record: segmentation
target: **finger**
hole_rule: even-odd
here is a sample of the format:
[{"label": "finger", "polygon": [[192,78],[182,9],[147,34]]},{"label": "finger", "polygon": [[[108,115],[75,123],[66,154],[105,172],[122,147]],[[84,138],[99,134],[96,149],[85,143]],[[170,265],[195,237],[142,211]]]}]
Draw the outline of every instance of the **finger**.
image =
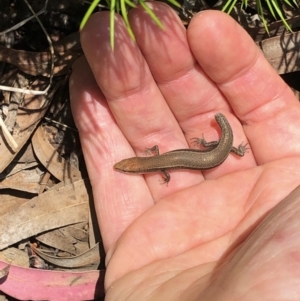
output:
[{"label": "finger", "polygon": [[156,82],[179,122],[185,126],[185,132],[194,130],[185,125],[186,121],[191,119],[191,116],[195,117],[200,113],[213,112],[217,110],[228,110],[230,109],[223,95],[217,88],[215,84],[203,71],[197,63],[190,49],[186,36],[186,31],[180,20],[174,11],[166,3],[154,2],[148,4],[164,25],[164,29],[160,29],[152,20],[148,13],[141,7],[131,11],[130,16],[132,27],[136,35],[137,42],[144,56]]},{"label": "finger", "polygon": [[[100,13],[92,16],[83,31],[81,36],[82,46],[98,85],[101,89],[117,122],[125,136],[136,153],[141,156],[146,148],[158,145],[161,153],[175,149],[187,147],[187,143],[180,127],[159,89],[137,44],[132,41],[128,34],[123,21],[119,18],[116,19],[115,46],[113,52],[110,46],[109,31],[109,13]],[[184,171],[171,174],[172,179],[168,186],[159,185],[161,174],[148,175],[147,180],[154,200],[158,200],[162,197],[182,188],[197,183],[203,179],[199,172],[196,178],[191,172]],[[128,152],[129,144],[118,142],[119,151],[116,155],[116,162],[135,155],[132,151]],[[124,181],[135,181],[135,178],[123,174]]]},{"label": "finger", "polygon": [[226,14],[215,11],[209,11],[197,15],[192,21],[188,30],[188,38],[193,52],[197,60],[206,73],[218,86],[221,91],[227,98],[233,110],[243,123],[246,134],[258,163],[264,163],[288,156],[300,155],[300,145],[292,142],[300,140],[300,106],[293,93],[268,63],[261,52],[248,35],[237,23]]},{"label": "finger", "polygon": [[103,241],[106,250],[108,250],[116,241],[129,224],[153,205],[153,200],[143,179],[137,179],[134,181],[120,181],[122,175],[113,171],[113,164],[119,155],[118,143],[126,143],[123,135],[116,124],[114,119],[109,110],[105,97],[101,92],[85,59],[82,58],[73,65],[73,72],[70,79],[70,93],[73,116],[79,132],[82,149],[85,157],[85,161],[88,171],[90,180],[93,190],[94,202]]},{"label": "finger", "polygon": [[[164,29],[160,30],[148,14],[140,7],[131,11],[130,16],[132,27],[136,35],[137,42],[145,58],[153,76],[158,86],[184,133],[187,140],[190,144],[190,147],[195,148],[190,142],[190,138],[204,136],[207,141],[219,140],[220,136],[219,128],[213,120],[216,112],[223,112],[229,120],[234,132],[234,145],[237,146],[247,141],[242,127],[239,121],[230,113],[231,109],[226,99],[216,84],[209,78],[196,61],[190,49],[186,35],[186,31],[175,12],[166,4],[158,2],[148,3],[151,8],[164,25]],[[255,166],[255,161],[249,151],[243,159],[232,155],[219,167],[204,173],[206,178],[215,178],[227,173]]]}]

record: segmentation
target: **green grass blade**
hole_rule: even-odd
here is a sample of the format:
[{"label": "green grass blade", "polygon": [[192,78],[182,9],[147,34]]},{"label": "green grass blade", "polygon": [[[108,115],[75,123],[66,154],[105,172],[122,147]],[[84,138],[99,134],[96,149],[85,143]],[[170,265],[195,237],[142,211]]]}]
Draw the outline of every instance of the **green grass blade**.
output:
[{"label": "green grass blade", "polygon": [[222,11],[226,12],[226,13],[230,14],[233,8],[236,4],[237,0],[229,0],[226,4],[222,9]]},{"label": "green grass blade", "polygon": [[269,31],[268,27],[267,22],[264,16],[263,11],[262,5],[260,0],[257,0],[257,10],[258,14],[260,17],[261,21],[263,24],[266,30],[266,31],[268,34],[269,36]]},{"label": "green grass blade", "polygon": [[86,23],[89,18],[94,10],[97,6],[100,1],[101,0],[94,0],[91,4],[84,16],[80,24],[80,30],[82,30]]},{"label": "green grass blade", "polygon": [[236,4],[237,0],[234,0],[232,4],[229,8],[228,13],[230,14]]},{"label": "green grass blade", "polygon": [[292,6],[291,2],[287,0],[283,0],[286,4],[292,7]]},{"label": "green grass blade", "polygon": [[120,1],[117,0],[116,2],[115,11],[116,12],[119,14],[120,14]]},{"label": "green grass blade", "polygon": [[144,0],[139,0],[140,5],[141,5],[150,16],[155,23],[162,29],[164,29],[164,27],[160,20],[158,18],[155,14],[148,6],[145,2]]},{"label": "green grass blade", "polygon": [[181,7],[180,3],[175,0],[168,0],[168,2],[177,7],[181,8]]},{"label": "green grass blade", "polygon": [[274,8],[276,11],[276,12],[280,18],[287,29],[292,32],[292,30],[288,23],[287,23],[283,14],[277,2],[277,1],[272,0],[274,1],[270,2],[273,4]]},{"label": "green grass blade", "polygon": [[133,41],[135,41],[135,37],[133,32],[132,31],[128,18],[127,12],[125,4],[125,0],[120,0],[120,4],[122,16],[124,20],[126,27],[127,30],[129,34]]},{"label": "green grass blade", "polygon": [[237,0],[234,0],[228,10],[228,14],[230,14],[237,2]]},{"label": "green grass blade", "polygon": [[135,2],[134,4],[132,1],[128,0],[124,0],[127,5],[133,8],[136,8]]},{"label": "green grass blade", "polygon": [[248,0],[242,0],[241,8],[247,8],[248,4]]},{"label": "green grass blade", "polygon": [[[293,7],[293,4],[288,0],[282,0],[291,7]],[[296,0],[293,0],[293,2],[298,8],[298,4],[294,1]]]},{"label": "green grass blade", "polygon": [[116,0],[111,0],[110,13],[110,44],[113,51],[114,49],[114,41],[115,25],[115,8]]},{"label": "green grass blade", "polygon": [[[268,6],[269,10],[271,13],[271,14],[276,21],[277,17],[274,10],[273,9],[272,4],[273,3],[268,0],[266,0],[266,2]],[[261,14],[263,14],[262,5],[261,7],[261,3],[260,1],[261,10]]]},{"label": "green grass blade", "polygon": [[222,11],[225,12],[227,12],[228,5],[229,7],[232,2],[232,0],[228,0],[228,2],[227,0],[225,4],[222,8]]},{"label": "green grass blade", "polygon": [[[275,19],[279,16],[281,20],[287,29],[292,32],[292,30],[290,26],[287,22],[279,4],[277,0],[265,0],[266,3],[270,12],[274,19]],[[257,12],[259,16],[261,21],[265,28],[267,33],[269,34],[269,31],[267,21],[265,18],[261,0],[256,0],[257,10]],[[237,2],[237,0],[227,0],[221,10],[227,13],[230,14]],[[294,3],[298,8],[299,6],[296,0],[281,0],[279,1],[283,1],[292,7]],[[242,0],[241,8],[246,7],[248,6],[248,0]]]}]

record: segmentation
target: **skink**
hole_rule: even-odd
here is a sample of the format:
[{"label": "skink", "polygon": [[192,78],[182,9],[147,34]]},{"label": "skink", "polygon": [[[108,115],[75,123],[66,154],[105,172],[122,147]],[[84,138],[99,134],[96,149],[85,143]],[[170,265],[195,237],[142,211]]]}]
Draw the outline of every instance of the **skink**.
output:
[{"label": "skink", "polygon": [[205,170],[210,169],[219,165],[227,158],[230,152],[232,152],[239,156],[244,156],[246,149],[246,145],[240,144],[238,148],[233,146],[233,134],[232,129],[228,121],[224,115],[218,112],[215,116],[215,118],[222,131],[221,137],[219,141],[207,142],[202,138],[191,138],[197,143],[209,148],[204,150],[182,149],[175,150],[159,155],[159,151],[157,145],[150,149],[155,151],[156,155],[151,157],[136,157],[125,159],[115,164],[114,168],[119,171],[127,173],[147,173],[160,171],[164,173],[163,183],[168,183],[170,180],[170,175],[165,171],[171,169],[182,169]]}]

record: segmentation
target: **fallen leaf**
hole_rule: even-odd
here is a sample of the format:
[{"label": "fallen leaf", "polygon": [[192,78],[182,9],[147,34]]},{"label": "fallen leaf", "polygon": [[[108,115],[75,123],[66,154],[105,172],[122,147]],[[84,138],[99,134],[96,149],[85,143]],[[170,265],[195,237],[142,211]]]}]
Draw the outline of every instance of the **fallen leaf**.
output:
[{"label": "fallen leaf", "polygon": [[100,247],[98,242],[96,245],[87,251],[77,256],[69,257],[62,257],[52,256],[45,253],[39,249],[38,249],[33,246],[31,246],[34,251],[35,252],[42,258],[48,262],[57,266],[65,268],[75,268],[82,267],[94,264],[99,265],[100,263]]},{"label": "fallen leaf", "polygon": [[16,248],[8,248],[0,252],[0,260],[2,260],[6,262],[10,262],[12,264],[25,267],[29,267],[29,258],[27,253],[23,251]]},{"label": "fallen leaf", "polygon": [[[33,52],[8,48],[0,45],[0,62],[6,62],[12,64],[16,66],[25,73],[34,76],[42,75],[45,76],[49,76],[50,70],[51,55],[49,51],[39,52]],[[63,39],[61,39],[57,42],[53,43],[54,51],[54,75],[59,75],[66,74],[70,69],[70,67],[73,63],[82,53],[82,51],[80,47],[79,34],[80,33],[76,32]]]},{"label": "fallen leaf", "polygon": [[[72,238],[73,237],[66,236],[59,230],[61,229],[54,229],[56,230],[49,231],[45,233],[39,235],[35,237],[38,241],[51,247],[59,250],[64,251],[73,255],[78,255],[76,246],[76,239]],[[88,243],[86,243],[86,251],[89,248]]]},{"label": "fallen leaf", "polygon": [[81,174],[79,170],[60,156],[56,149],[52,146],[48,140],[43,128],[39,127],[35,132],[32,138],[32,143],[35,154],[39,160],[42,165],[55,177],[60,181],[64,181],[68,179],[75,181],[81,179]]},{"label": "fallen leaf", "polygon": [[[0,134],[0,174],[6,168],[22,148],[31,136],[35,128],[41,119],[44,115],[50,103],[55,92],[59,85],[57,85],[46,95],[26,95],[24,98],[24,102],[18,109],[16,120],[16,125],[14,131],[12,135],[15,141],[18,146],[16,149],[12,149],[7,142],[5,136]],[[46,87],[48,82],[40,80],[34,82],[30,87],[30,89],[42,89]]]},{"label": "fallen leaf", "polygon": [[67,225],[85,221],[87,223],[89,216],[89,195],[87,190],[85,181],[81,180],[71,184],[63,186],[62,183],[56,185],[48,191],[30,200],[12,211],[10,211],[0,218],[0,250],[5,248],[21,240],[45,231]]},{"label": "fallen leaf", "polygon": [[16,194],[15,192],[7,189],[8,190],[2,191],[1,192],[1,200],[0,213],[0,217],[4,215],[8,212],[14,211],[17,208],[28,201],[29,200],[28,195],[26,199],[23,193],[18,192],[16,196]]},{"label": "fallen leaf", "polygon": [[41,170],[37,167],[29,169],[23,169],[16,173],[11,176],[7,176],[5,179],[0,182],[0,189],[4,189],[6,188],[23,191],[35,194],[39,194],[38,193],[40,189],[40,181],[43,171]]},{"label": "fallen leaf", "polygon": [[0,279],[6,277],[8,275],[10,267],[10,264],[7,265],[7,266],[1,269],[0,270]]},{"label": "fallen leaf", "polygon": [[[41,270],[27,268],[11,265],[5,281],[0,281],[0,291],[1,291],[14,298],[21,300],[31,300],[36,301],[40,300],[59,301],[75,301],[98,300],[104,296],[103,279],[104,281],[104,271],[68,272]],[[3,269],[7,267],[7,263],[0,260],[0,269]]]}]

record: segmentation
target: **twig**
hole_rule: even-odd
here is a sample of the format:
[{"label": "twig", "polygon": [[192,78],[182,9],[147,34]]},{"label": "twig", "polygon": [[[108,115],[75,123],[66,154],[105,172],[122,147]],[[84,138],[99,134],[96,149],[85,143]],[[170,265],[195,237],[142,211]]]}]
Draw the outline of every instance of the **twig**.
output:
[{"label": "twig", "polygon": [[15,140],[10,133],[7,128],[1,117],[0,118],[0,126],[2,129],[2,131],[4,135],[9,142],[10,146],[14,147],[13,148],[13,150],[17,150],[18,149],[18,145]]}]

